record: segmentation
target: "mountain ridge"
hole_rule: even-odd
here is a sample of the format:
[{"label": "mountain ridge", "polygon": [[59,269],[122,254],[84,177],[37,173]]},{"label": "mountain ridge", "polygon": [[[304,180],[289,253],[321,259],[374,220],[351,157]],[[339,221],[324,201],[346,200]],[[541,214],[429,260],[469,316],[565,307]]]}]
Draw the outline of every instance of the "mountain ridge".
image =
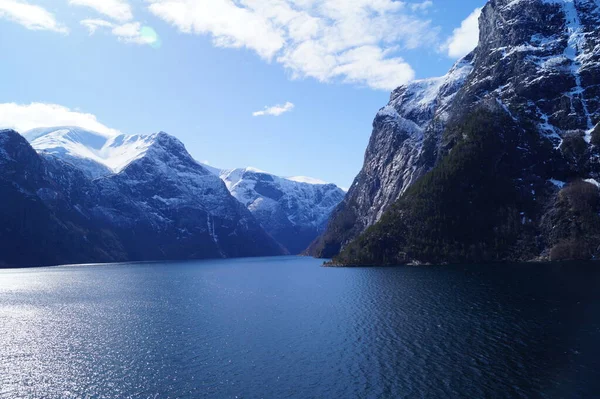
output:
[{"label": "mountain ridge", "polygon": [[[163,132],[146,135],[106,135],[76,127],[62,126],[29,130],[23,134],[45,161],[60,160],[83,172],[93,182],[97,199],[88,209],[95,220],[118,231],[130,251],[129,256],[138,259],[161,258],[166,250],[173,252],[174,248],[160,250],[152,255],[154,249],[167,246],[153,232],[159,225],[164,234],[167,228],[162,220],[178,219],[177,231],[170,231],[169,236],[187,235],[192,230],[198,235],[208,234],[201,250],[215,257],[253,255],[249,247],[238,254],[230,250],[237,246],[244,246],[239,242],[226,244],[230,251],[219,249],[219,241],[229,241],[230,232],[225,237],[214,229],[217,224],[227,225],[236,232],[230,221],[239,217],[255,220],[265,232],[281,245],[263,254],[300,253],[322,231],[332,209],[343,198],[344,192],[335,186],[310,178],[311,183],[283,178],[252,168],[221,170],[198,162],[189,155],[181,141]],[[271,185],[270,192],[264,191],[260,194],[253,190],[256,186],[240,179],[247,176],[260,177],[260,187]],[[182,222],[183,215],[176,216],[179,209],[196,212],[192,219],[197,225]],[[145,237],[145,243],[136,244],[135,235]],[[257,235],[265,242],[272,239],[257,231]],[[243,201],[249,192],[253,192],[253,201]],[[241,177],[234,184],[231,180],[233,173]],[[189,246],[184,252],[198,257]],[[198,206],[197,198],[201,198],[202,206]],[[277,198],[268,197],[275,192]],[[150,247],[148,241],[155,242]]]}]

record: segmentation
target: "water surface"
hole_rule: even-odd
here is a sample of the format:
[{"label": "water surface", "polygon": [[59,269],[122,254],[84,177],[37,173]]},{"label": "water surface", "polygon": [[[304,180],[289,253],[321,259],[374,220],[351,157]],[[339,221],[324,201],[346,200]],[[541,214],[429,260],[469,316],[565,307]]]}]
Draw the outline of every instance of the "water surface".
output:
[{"label": "water surface", "polygon": [[545,265],[414,267],[349,269],[322,268],[318,259],[286,257],[189,262],[80,266],[0,271],[0,398],[407,398],[478,397],[568,398],[600,397],[600,267],[587,265]]}]

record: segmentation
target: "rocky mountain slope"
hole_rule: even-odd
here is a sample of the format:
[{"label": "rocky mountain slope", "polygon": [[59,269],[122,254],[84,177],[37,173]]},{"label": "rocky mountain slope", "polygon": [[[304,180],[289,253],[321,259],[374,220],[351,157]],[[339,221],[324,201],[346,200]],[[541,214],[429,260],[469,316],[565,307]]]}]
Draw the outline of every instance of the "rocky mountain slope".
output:
[{"label": "rocky mountain slope", "polygon": [[232,195],[254,215],[264,229],[288,250],[292,254],[298,254],[306,249],[313,240],[324,231],[332,211],[343,199],[345,195],[344,191],[333,184],[328,184],[314,179],[303,177],[282,178],[253,168],[244,168],[231,170],[218,170],[217,172],[226,184]]},{"label": "rocky mountain slope", "polygon": [[126,260],[125,250],[114,233],[94,225],[87,214],[81,211],[88,203],[93,186],[83,173],[71,166],[55,159],[44,159],[35,152],[23,137],[13,131],[2,130],[0,134],[0,196],[2,200],[0,213],[0,266],[22,266]]},{"label": "rocky mountain slope", "polygon": [[[265,230],[290,253],[297,254],[304,250],[322,232],[333,209],[341,202],[345,193],[334,185],[303,176],[283,178],[251,168],[228,170],[217,169],[206,165],[200,165],[203,169],[222,179],[233,196],[246,208],[251,212]],[[156,140],[154,135],[127,135],[109,136],[79,128],[66,126],[34,129],[24,133],[34,149],[44,156],[52,155],[78,168],[92,179],[121,174],[126,166],[134,164],[148,152]],[[182,187],[194,187],[183,180],[178,183]],[[173,181],[179,180],[179,176],[172,176]],[[195,161],[191,160],[189,165],[196,165]],[[128,186],[126,181],[121,188]],[[178,204],[169,204],[174,208]]]},{"label": "rocky mountain slope", "polygon": [[[0,182],[7,206],[2,208],[0,225],[4,225],[0,263],[11,265],[36,265],[134,260],[150,260],[273,255],[284,254],[285,250],[266,233],[249,211],[233,198],[222,181],[196,162],[177,139],[164,133],[147,136],[129,136],[106,138],[82,130],[52,129],[45,134],[26,134],[35,142],[54,143],[38,154],[21,135],[11,130],[0,131]],[[78,151],[90,147],[90,141],[94,143],[93,151],[99,160],[76,156]],[[71,147],[60,149],[55,140],[66,140]],[[119,141],[129,147],[126,152],[117,150]],[[118,161],[103,154],[116,150]],[[69,134],[74,135],[78,141],[64,139]],[[98,171],[109,170],[108,174]]]},{"label": "rocky mountain slope", "polygon": [[324,257],[339,255],[336,262],[346,264],[370,264],[415,262],[537,260],[598,256],[597,213],[597,187],[600,134],[600,42],[600,3],[594,0],[490,0],[484,8],[480,20],[480,43],[472,53],[457,63],[450,73],[442,78],[415,82],[394,90],[389,104],[378,113],[362,170],[342,203],[335,211],[326,231],[311,247],[312,253]]}]

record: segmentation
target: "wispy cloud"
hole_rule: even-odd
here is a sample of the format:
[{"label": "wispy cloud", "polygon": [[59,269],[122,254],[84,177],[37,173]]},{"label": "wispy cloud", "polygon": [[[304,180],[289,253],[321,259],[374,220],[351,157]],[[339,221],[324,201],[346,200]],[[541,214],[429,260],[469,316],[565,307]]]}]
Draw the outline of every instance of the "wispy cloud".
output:
[{"label": "wispy cloud", "polygon": [[44,127],[67,126],[77,126],[111,136],[120,134],[119,131],[110,128],[98,121],[95,115],[88,113],[79,112],[60,105],[41,103],[33,103],[26,105],[11,103],[0,103],[0,127],[14,129],[22,133],[34,128]]},{"label": "wispy cloud", "polygon": [[0,18],[11,20],[31,30],[44,30],[53,31],[65,34],[69,33],[68,28],[58,22],[52,13],[40,6],[30,4],[24,1],[10,0],[0,0]]},{"label": "wispy cloud", "polygon": [[367,86],[375,89],[390,90],[413,79],[415,74],[410,65],[398,54],[402,51],[433,45],[437,46],[439,30],[422,15],[433,5],[430,0],[410,3],[402,1],[388,0],[217,0],[207,1],[185,0],[148,0],[150,12],[177,27],[181,32],[202,35],[211,35],[215,46],[250,49],[269,62],[274,60],[290,71],[293,78],[311,77],[323,82],[340,81]]},{"label": "wispy cloud", "polygon": [[124,0],[69,0],[69,5],[85,6],[93,9],[100,13],[117,21],[124,22],[131,20],[133,17],[132,9],[129,3]]},{"label": "wispy cloud", "polygon": [[478,45],[479,39],[479,18],[483,8],[477,8],[464,20],[462,22],[460,27],[454,30],[452,36],[447,41],[444,48],[447,52],[448,56],[454,58],[460,58],[466,55],[474,49]]},{"label": "wispy cloud", "polygon": [[254,112],[252,115],[255,117],[262,116],[279,116],[283,114],[292,110],[295,106],[292,102],[287,102],[282,105],[277,105],[269,107],[265,107],[264,110]]},{"label": "wispy cloud", "polygon": [[113,29],[115,26],[115,24],[111,22],[105,20],[99,19],[88,19],[80,21],[81,25],[82,25],[88,29],[90,35],[94,34],[99,28],[106,28]]},{"label": "wispy cloud", "polygon": [[410,6],[413,11],[424,11],[428,10],[434,6],[433,1],[429,0],[426,0],[419,3],[412,3]]},{"label": "wispy cloud", "polygon": [[113,20],[100,19],[96,18],[92,19],[85,19],[79,22],[89,30],[91,36],[99,30],[107,30],[120,41],[124,43],[144,45],[149,45],[155,47],[159,47],[161,43],[158,35],[154,29],[148,26],[143,26],[140,22],[134,21],[134,17],[131,5],[125,0],[69,0],[69,4],[77,6],[84,6],[91,8]]},{"label": "wispy cloud", "polygon": [[142,26],[139,22],[131,22],[123,24],[117,24],[101,19],[88,19],[81,21],[81,24],[86,27],[91,35],[95,33],[99,29],[107,29],[122,42],[127,43],[145,45],[150,45],[156,47],[160,46],[160,39],[157,33],[151,28],[146,26]]}]

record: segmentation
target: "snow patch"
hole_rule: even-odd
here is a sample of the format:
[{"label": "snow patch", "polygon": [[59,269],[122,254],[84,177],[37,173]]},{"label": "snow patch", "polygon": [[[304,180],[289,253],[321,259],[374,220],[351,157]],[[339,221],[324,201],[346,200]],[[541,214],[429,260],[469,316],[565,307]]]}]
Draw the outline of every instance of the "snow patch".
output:
[{"label": "snow patch", "polygon": [[[23,134],[30,142],[32,146],[36,151],[54,155],[68,162],[73,163],[93,177],[98,177],[112,173],[118,173],[132,162],[144,156],[158,138],[160,133],[148,135],[128,135],[110,136],[76,127],[59,127],[53,128],[34,129]],[[103,165],[107,169],[99,168],[98,164]]]},{"label": "snow patch", "polygon": [[292,177],[288,177],[285,179],[292,181],[301,183],[305,183],[315,185],[323,185],[330,184],[322,180],[310,177],[304,176],[294,176]]},{"label": "snow patch", "polygon": [[589,178],[584,180],[585,182],[590,183],[594,185],[599,188],[600,188],[600,183],[594,179],[593,178]]}]

